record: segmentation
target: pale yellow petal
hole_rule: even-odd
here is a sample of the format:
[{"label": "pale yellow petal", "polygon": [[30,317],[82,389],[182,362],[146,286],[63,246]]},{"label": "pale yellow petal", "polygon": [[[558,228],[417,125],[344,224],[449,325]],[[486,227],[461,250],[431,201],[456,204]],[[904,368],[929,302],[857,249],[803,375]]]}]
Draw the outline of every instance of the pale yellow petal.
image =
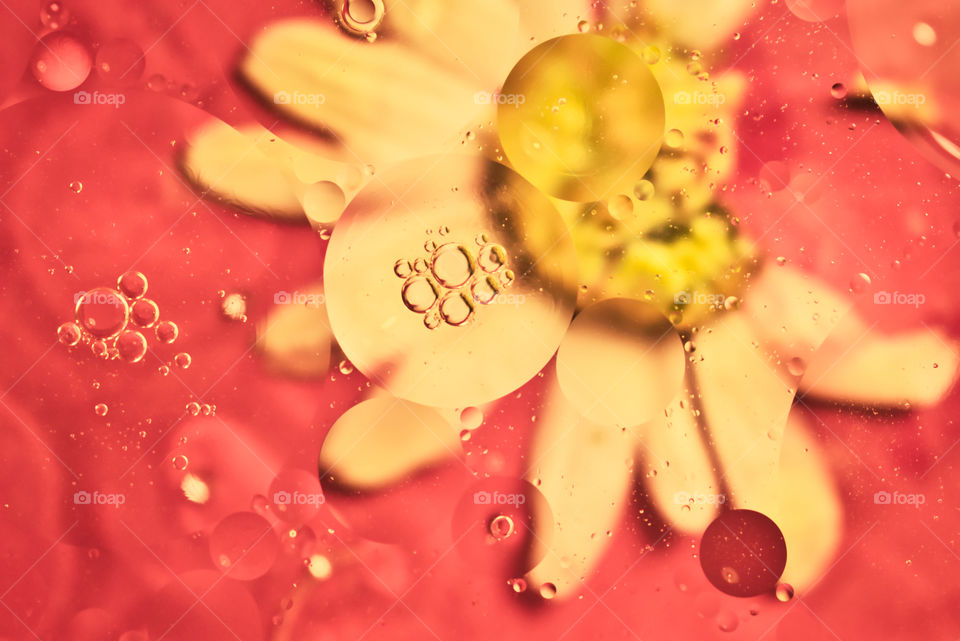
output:
[{"label": "pale yellow petal", "polygon": [[324,295],[321,287],[313,286],[299,291],[290,292],[284,291],[278,292],[274,299],[275,305],[265,320],[258,328],[257,348],[268,368],[279,374],[306,378],[323,376],[328,371],[331,345],[333,339],[324,304]]},{"label": "pale yellow petal", "polygon": [[379,490],[409,478],[420,470],[458,455],[460,451],[460,442],[457,430],[433,409],[386,395],[381,395],[355,405],[338,418],[324,440],[319,459],[321,478],[352,489],[367,491]]},{"label": "pale yellow petal", "polygon": [[638,450],[638,462],[643,473],[643,483],[650,500],[661,517],[679,531],[699,535],[718,514],[719,507],[727,499],[721,493],[702,431],[693,410],[690,393],[685,391],[682,396],[673,401],[664,412],[641,428]]},{"label": "pale yellow petal", "polygon": [[528,573],[528,582],[535,590],[547,582],[555,586],[558,598],[571,598],[597,565],[621,519],[633,478],[634,437],[631,433],[609,425],[600,425],[581,418],[565,399],[554,379],[545,397],[543,414],[537,422],[536,436],[530,454],[531,464],[526,478],[545,495],[551,511],[551,515],[535,514],[535,530],[552,532],[543,560]]},{"label": "pale yellow petal", "polygon": [[836,337],[832,336],[814,356],[807,367],[800,386],[803,395],[840,403],[861,405],[874,408],[898,408],[902,409],[928,407],[939,403],[956,383],[959,361],[957,344],[939,330],[927,327],[888,335],[874,328],[865,328],[859,319],[851,317]]}]

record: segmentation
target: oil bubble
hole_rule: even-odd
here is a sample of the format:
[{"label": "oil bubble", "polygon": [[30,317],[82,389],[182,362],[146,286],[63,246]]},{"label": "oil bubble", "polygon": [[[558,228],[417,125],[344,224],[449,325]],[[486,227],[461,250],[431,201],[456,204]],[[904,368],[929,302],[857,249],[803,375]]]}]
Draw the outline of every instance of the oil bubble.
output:
[{"label": "oil bubble", "polygon": [[107,415],[108,411],[108,406],[104,403],[99,403],[94,406],[94,411],[96,415],[102,417]]},{"label": "oil bubble", "polygon": [[75,311],[77,322],[84,331],[97,338],[105,338],[115,336],[126,326],[129,315],[129,307],[123,296],[115,290],[104,287],[99,287],[90,290],[80,296],[77,302]]},{"label": "oil bubble", "polygon": [[177,339],[179,332],[178,326],[173,321],[161,321],[156,325],[155,332],[156,337],[160,342],[168,344],[172,343]]},{"label": "oil bubble", "polygon": [[174,358],[174,363],[181,369],[185,369],[189,368],[192,362],[192,359],[189,353],[181,352],[176,354]]},{"label": "oil bubble", "polygon": [[37,44],[30,67],[34,76],[41,85],[50,90],[61,92],[73,90],[86,80],[92,68],[92,57],[89,50],[82,42],[72,35],[61,31],[55,31],[44,36]]},{"label": "oil bubble", "polygon": [[133,302],[130,311],[130,320],[139,327],[148,328],[153,326],[159,318],[159,307],[155,302],[149,299],[142,298]]},{"label": "oil bubble", "polygon": [[407,280],[402,287],[401,292],[402,299],[406,307],[412,311],[419,313],[423,313],[430,309],[436,303],[438,296],[438,292],[436,284],[430,278],[423,276],[414,276]]},{"label": "oil bubble", "polygon": [[127,271],[118,278],[117,285],[118,290],[125,296],[130,299],[140,299],[146,292],[148,287],[148,283],[145,275],[138,271]]},{"label": "oil bubble", "polygon": [[469,249],[462,245],[454,243],[448,243],[439,247],[431,258],[431,269],[434,276],[441,285],[448,288],[456,288],[462,286],[473,275],[475,268],[475,261]]},{"label": "oil bubble", "polygon": [[120,358],[127,362],[134,363],[141,361],[147,352],[147,343],[146,339],[140,332],[133,330],[128,330],[121,333],[116,341],[116,348]]},{"label": "oil bubble", "polygon": [[68,322],[61,324],[57,331],[58,340],[62,344],[69,346],[73,346],[77,344],[82,337],[82,332],[79,326],[73,322]]}]

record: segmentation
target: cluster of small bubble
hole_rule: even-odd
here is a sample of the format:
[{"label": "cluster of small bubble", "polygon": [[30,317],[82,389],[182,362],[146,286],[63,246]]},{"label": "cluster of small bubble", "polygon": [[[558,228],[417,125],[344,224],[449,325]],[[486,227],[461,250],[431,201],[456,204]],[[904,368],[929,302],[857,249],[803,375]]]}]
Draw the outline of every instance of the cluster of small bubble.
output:
[{"label": "cluster of small bubble", "polygon": [[196,401],[191,401],[185,405],[185,411],[192,416],[197,416],[201,415],[206,416],[216,416],[216,405],[210,404],[200,403]]},{"label": "cluster of small bubble", "polygon": [[477,304],[488,305],[515,280],[515,273],[507,267],[507,255],[504,246],[491,242],[487,233],[479,233],[475,239],[476,248],[453,241],[446,242],[450,232],[449,227],[443,226],[436,231],[441,242],[434,240],[432,230],[428,230],[424,248],[427,254],[412,261],[403,258],[394,264],[394,275],[404,280],[401,290],[402,301],[408,309],[423,316],[424,325],[432,330],[444,323],[451,326],[463,326],[475,320]]},{"label": "cluster of small bubble", "polygon": [[[138,271],[127,271],[118,278],[116,288],[97,287],[75,296],[75,320],[63,323],[57,330],[58,339],[61,344],[71,347],[81,344],[87,346],[96,357],[107,360],[117,359],[132,363],[141,362],[148,351],[147,331],[152,329],[157,341],[166,344],[174,343],[180,333],[178,327],[174,322],[160,319],[160,308],[154,301],[145,297],[148,285],[146,277]],[[181,368],[189,367],[191,357],[185,353],[178,353],[173,361]]]}]

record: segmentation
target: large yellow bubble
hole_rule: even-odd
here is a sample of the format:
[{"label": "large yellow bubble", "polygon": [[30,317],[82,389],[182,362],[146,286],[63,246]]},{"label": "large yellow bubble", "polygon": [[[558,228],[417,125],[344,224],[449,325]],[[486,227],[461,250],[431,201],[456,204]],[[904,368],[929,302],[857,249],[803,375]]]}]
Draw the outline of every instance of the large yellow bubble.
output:
[{"label": "large yellow bubble", "polygon": [[628,47],[608,38],[589,34],[577,34],[551,39],[532,49],[514,66],[498,96],[498,127],[504,152],[516,170],[528,180],[551,196],[574,201],[596,201],[620,194],[630,194],[635,184],[651,166],[660,148],[664,130],[664,104],[660,87],[644,61]]}]

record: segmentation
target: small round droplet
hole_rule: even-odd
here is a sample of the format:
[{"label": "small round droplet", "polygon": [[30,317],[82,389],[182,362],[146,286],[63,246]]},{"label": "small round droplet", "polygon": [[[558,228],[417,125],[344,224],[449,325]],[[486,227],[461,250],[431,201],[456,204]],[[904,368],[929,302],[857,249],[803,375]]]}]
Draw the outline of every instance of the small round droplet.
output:
[{"label": "small round droplet", "polygon": [[438,296],[438,292],[436,284],[430,278],[423,276],[415,276],[408,279],[404,284],[401,291],[402,300],[407,308],[417,313],[423,313],[433,307],[437,300]]},{"label": "small round droplet", "polygon": [[646,201],[652,198],[655,193],[655,186],[651,181],[643,179],[634,184],[634,196],[640,201]]},{"label": "small round droplet", "polygon": [[352,35],[365,36],[372,33],[380,26],[385,14],[385,8],[383,0],[340,0],[338,25],[346,32]]},{"label": "small round droplet", "polygon": [[847,90],[844,84],[839,82],[832,85],[830,92],[832,97],[839,100],[845,98],[847,95]]},{"label": "small round droplet", "polygon": [[56,30],[68,23],[69,19],[69,11],[64,7],[62,3],[55,0],[46,4],[40,11],[40,19],[42,24],[49,29]]},{"label": "small round droplet", "polygon": [[526,591],[527,587],[527,582],[522,578],[515,578],[513,579],[509,579],[507,583],[515,593],[522,593]]},{"label": "small round droplet", "polygon": [[172,458],[172,465],[175,469],[179,471],[183,471],[187,469],[189,463],[188,458],[184,455],[177,455]]},{"label": "small round droplet", "polygon": [[512,517],[503,514],[495,516],[490,522],[489,529],[490,533],[495,539],[500,540],[506,539],[515,532],[515,527]]},{"label": "small round droplet", "polygon": [[155,332],[156,337],[160,342],[168,344],[173,342],[177,339],[179,332],[178,326],[173,321],[161,321],[156,325]]},{"label": "small round droplet", "polygon": [[72,191],[77,194],[81,193],[83,189],[83,185],[81,181],[76,180],[68,182],[68,188]]},{"label": "small round droplet", "polygon": [[441,318],[448,324],[454,326],[461,326],[468,322],[472,316],[474,309],[474,304],[466,295],[458,291],[447,293],[440,301],[439,310]]},{"label": "small round droplet", "polygon": [[174,364],[181,369],[185,369],[189,368],[192,362],[192,359],[189,353],[183,352],[179,352],[174,358]]},{"label": "small round droplet", "polygon": [[460,420],[461,424],[465,429],[472,430],[477,429],[483,423],[483,413],[478,407],[466,407],[460,413]]},{"label": "small round droplet", "polygon": [[93,336],[99,338],[105,338],[115,336],[126,326],[129,315],[129,307],[123,296],[115,290],[104,287],[100,287],[89,290],[77,299],[75,312],[77,321],[82,329]]},{"label": "small round droplet", "polygon": [[426,312],[424,316],[424,325],[431,330],[436,329],[442,322],[439,312],[434,308]]},{"label": "small round droplet", "polygon": [[661,53],[658,47],[652,45],[645,47],[642,53],[643,59],[646,64],[651,65],[655,64],[660,61]]},{"label": "small round droplet", "polygon": [[787,369],[792,376],[802,376],[806,368],[806,363],[801,357],[792,357],[787,363]]},{"label": "small round droplet", "polygon": [[118,290],[125,296],[130,299],[139,299],[147,292],[148,284],[146,277],[140,271],[128,271],[120,276],[117,282]]},{"label": "small round droplet", "polygon": [[[448,288],[456,288],[462,286],[473,274],[475,270],[475,261],[469,249],[465,246],[454,243],[448,243],[438,247],[431,260],[431,269],[434,276],[441,285]],[[483,247],[480,251],[482,257]]]},{"label": "small round droplet", "polygon": [[346,375],[351,374],[354,370],[353,365],[347,360],[341,360],[339,364],[338,368],[341,374]]},{"label": "small round droplet", "polygon": [[199,415],[201,408],[199,403],[193,401],[186,404],[185,409],[187,413],[193,416]]},{"label": "small round droplet", "polygon": [[629,219],[633,216],[634,210],[633,202],[628,195],[621,194],[612,197],[608,202],[608,208],[610,213],[615,219],[623,221]]},{"label": "small round droplet", "polygon": [[149,299],[143,298],[135,301],[131,306],[130,318],[133,323],[139,327],[148,328],[153,326],[159,318],[159,307],[155,302]]},{"label": "small round droplet", "polygon": [[79,326],[73,322],[62,323],[56,332],[60,343],[69,346],[74,346],[79,342],[82,336],[82,332]]},{"label": "small round droplet", "polygon": [[128,330],[121,333],[116,341],[116,348],[121,359],[130,363],[135,363],[141,361],[147,352],[147,343],[146,339],[140,332],[133,330]]},{"label": "small round droplet", "polygon": [[540,593],[541,597],[547,600],[550,600],[556,597],[557,591],[556,586],[552,583],[546,582],[548,583],[543,583],[540,587]]},{"label": "small round droplet", "polygon": [[472,297],[477,303],[485,305],[490,304],[496,297],[501,286],[499,281],[496,276],[486,276],[488,277],[478,279],[471,284],[470,289]]},{"label": "small round droplet", "polygon": [[719,590],[729,595],[741,597],[754,596],[774,589],[786,565],[787,553],[785,540],[779,528],[770,518],[756,511],[741,509],[734,509],[721,514],[706,529],[701,538],[699,555],[701,567],[708,580]]},{"label": "small round droplet", "polygon": [[158,368],[158,373],[163,376],[167,376],[170,372],[170,370],[169,366],[165,365],[160,365]]},{"label": "small round droplet", "polygon": [[495,272],[505,265],[507,260],[506,251],[500,244],[488,244],[480,248],[478,255],[478,262],[481,268],[487,272]]},{"label": "small round droplet", "polygon": [[737,616],[734,612],[727,610],[719,612],[716,618],[717,627],[724,632],[732,632],[736,630],[739,624],[739,620]]},{"label": "small round droplet", "polygon": [[929,47],[933,46],[937,40],[937,35],[932,26],[925,22],[918,22],[913,25],[912,34],[915,41],[922,46]]},{"label": "small round droplet", "polygon": [[108,413],[108,406],[104,403],[97,403],[94,407],[95,414],[102,417]]},{"label": "small round droplet", "polygon": [[788,602],[793,598],[795,593],[794,588],[790,584],[781,582],[776,586],[775,595],[778,600],[782,602]]},{"label": "small round droplet", "polygon": [[92,342],[90,346],[91,347],[91,351],[96,358],[107,359],[109,356],[109,349],[106,342],[101,339],[99,339]]},{"label": "small round droplet", "polygon": [[30,67],[34,76],[41,85],[50,90],[61,92],[73,90],[86,80],[92,68],[93,60],[89,49],[73,35],[65,32],[55,31],[44,36],[36,45]]},{"label": "small round droplet", "polygon": [[579,21],[577,26],[580,33],[586,33],[590,31],[590,22],[584,20]]},{"label": "small round droplet", "polygon": [[408,278],[413,272],[413,267],[409,260],[401,259],[394,264],[394,271],[395,275],[401,278]]},{"label": "small round droplet", "polygon": [[678,129],[671,129],[664,134],[664,142],[669,148],[678,149],[682,147],[684,143],[684,135],[682,131]]},{"label": "small round droplet", "polygon": [[864,273],[857,273],[850,281],[849,286],[850,292],[858,294],[864,292],[871,283],[870,277]]}]

